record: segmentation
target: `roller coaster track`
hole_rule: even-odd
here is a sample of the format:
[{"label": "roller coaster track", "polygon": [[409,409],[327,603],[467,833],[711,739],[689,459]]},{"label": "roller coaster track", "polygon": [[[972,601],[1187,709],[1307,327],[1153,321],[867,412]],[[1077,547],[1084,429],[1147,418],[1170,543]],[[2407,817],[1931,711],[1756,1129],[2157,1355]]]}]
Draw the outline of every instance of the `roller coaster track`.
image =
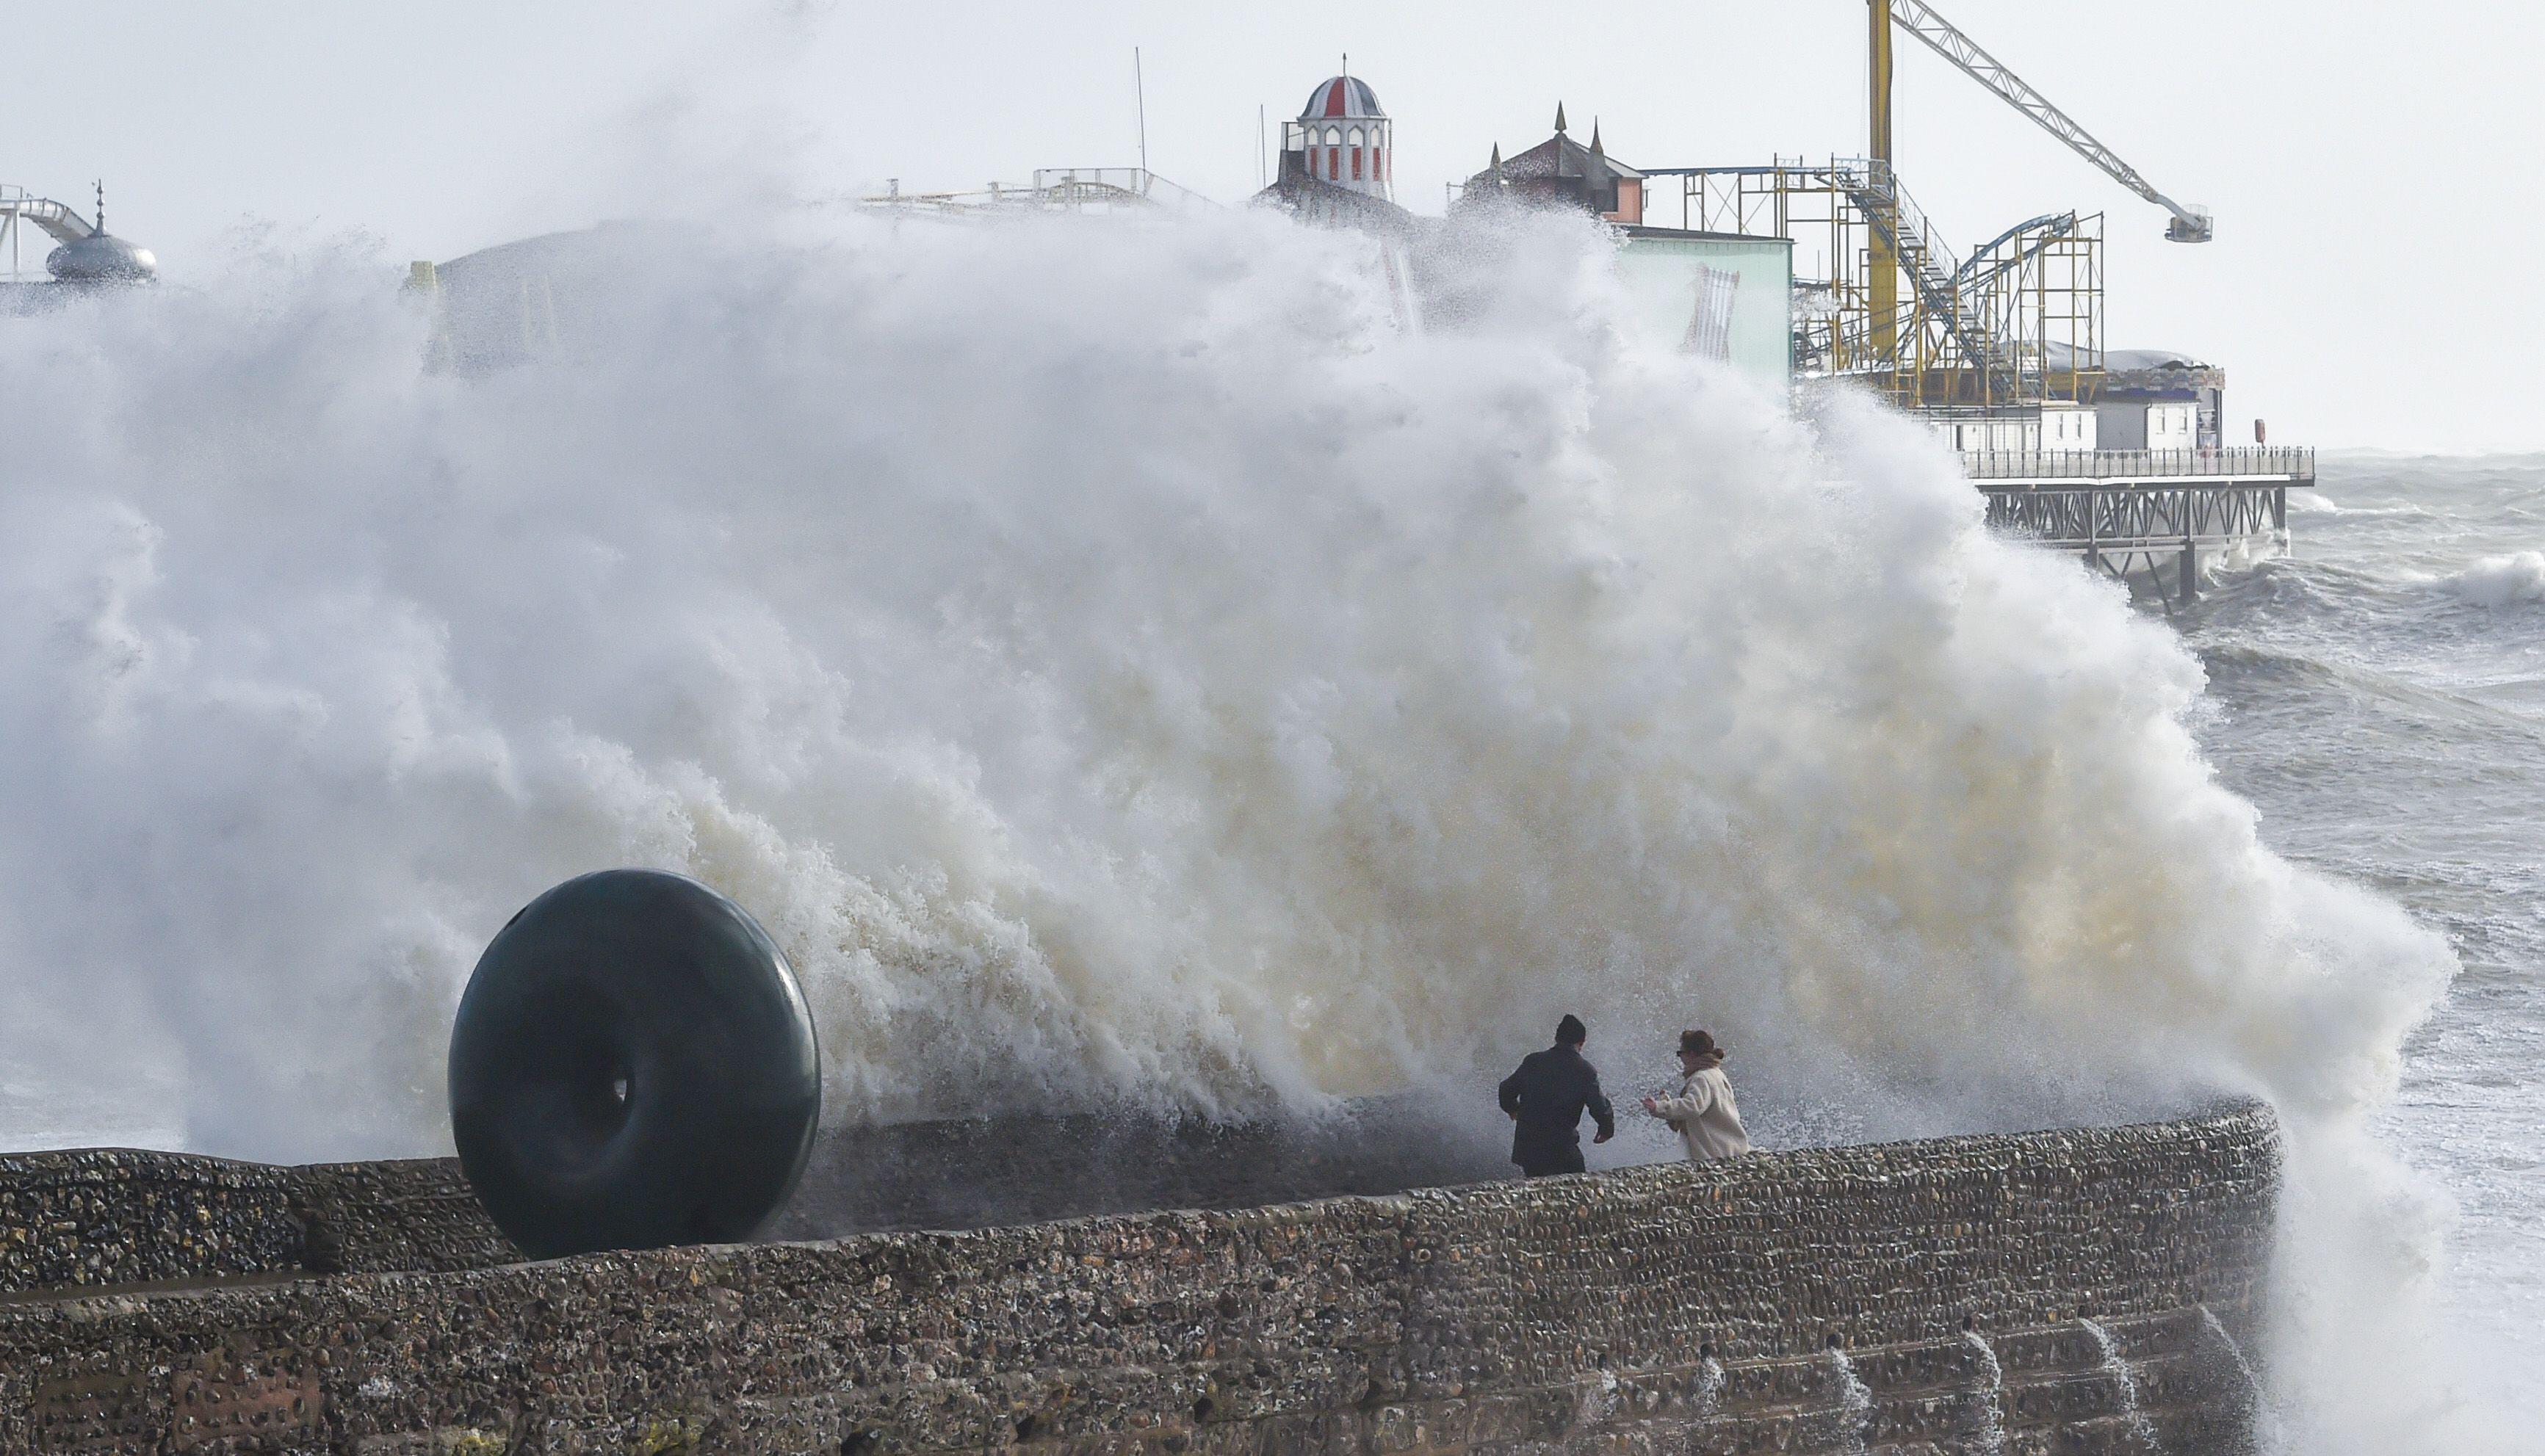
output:
[{"label": "roller coaster track", "polygon": [[[2015,225],[1972,253],[1957,269],[1954,280],[1956,290],[1966,294],[1986,286],[1998,277],[2025,262],[2052,244],[2076,232],[2080,220],[2074,211],[2041,215]],[[2003,257],[1992,257],[2011,241],[2028,235],[2025,245]]]}]

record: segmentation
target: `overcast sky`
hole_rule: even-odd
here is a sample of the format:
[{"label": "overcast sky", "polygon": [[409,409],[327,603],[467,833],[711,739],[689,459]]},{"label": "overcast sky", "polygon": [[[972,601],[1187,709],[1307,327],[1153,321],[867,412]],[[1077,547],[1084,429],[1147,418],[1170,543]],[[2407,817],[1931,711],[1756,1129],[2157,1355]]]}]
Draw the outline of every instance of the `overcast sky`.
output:
[{"label": "overcast sky", "polygon": [[[1724,164],[1863,150],[1862,0],[1648,3],[1271,4],[682,3],[641,0],[450,0],[429,7],[293,0],[105,0],[10,7],[12,82],[0,179],[85,205],[90,179],[106,178],[112,227],[154,249],[172,280],[205,277],[250,226],[289,244],[367,233],[392,258],[449,258],[513,236],[644,212],[694,212],[720,200],[845,196],[897,176],[907,187],[965,188],[1049,166],[1127,165],[1139,155],[1131,48],[1145,57],[1149,158],[1160,174],[1230,202],[1254,188],[1260,104],[1277,128],[1346,50],[1396,119],[1401,202],[1437,212],[1443,182],[1545,136],[1559,98],[1579,128],[1600,118],[1610,152],[1640,166]],[[2197,248],[2161,242],[2163,217],[1912,42],[1902,47],[1895,143],[1904,182],[1947,239],[1964,248],[2022,218],[2071,206],[2107,212],[2107,344],[2188,350],[2227,367],[2230,438],[2266,416],[2275,442],[2452,449],[2545,448],[2545,416],[2530,405],[2545,299],[2535,255],[2545,231],[2545,102],[2531,76],[2542,25],[2529,4],[2329,7],[2290,0],[2146,0],[2130,6],[1941,0],[1939,8],[2172,195],[2215,209],[2219,241]]]}]

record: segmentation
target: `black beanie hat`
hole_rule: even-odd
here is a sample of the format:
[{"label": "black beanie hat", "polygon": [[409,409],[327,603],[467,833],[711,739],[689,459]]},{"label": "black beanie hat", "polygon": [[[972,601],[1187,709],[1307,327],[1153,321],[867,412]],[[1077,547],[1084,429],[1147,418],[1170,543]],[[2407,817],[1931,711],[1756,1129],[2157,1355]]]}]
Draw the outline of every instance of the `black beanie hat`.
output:
[{"label": "black beanie hat", "polygon": [[1561,1019],[1556,1029],[1556,1042],[1560,1045],[1581,1045],[1587,1041],[1587,1026],[1576,1016],[1567,1012]]}]

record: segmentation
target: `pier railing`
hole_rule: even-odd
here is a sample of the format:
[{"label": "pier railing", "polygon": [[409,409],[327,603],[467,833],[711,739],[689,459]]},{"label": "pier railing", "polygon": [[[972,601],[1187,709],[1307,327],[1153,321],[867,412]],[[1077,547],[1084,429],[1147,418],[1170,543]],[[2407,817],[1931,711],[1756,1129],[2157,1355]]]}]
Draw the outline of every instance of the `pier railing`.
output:
[{"label": "pier railing", "polygon": [[2167,450],[2055,450],[1964,451],[1962,456],[1965,472],[1974,482],[2079,481],[2172,481],[2200,478],[2270,479],[2294,485],[2313,485],[2315,478],[2315,449],[2310,446],[2231,446],[2200,449]]}]

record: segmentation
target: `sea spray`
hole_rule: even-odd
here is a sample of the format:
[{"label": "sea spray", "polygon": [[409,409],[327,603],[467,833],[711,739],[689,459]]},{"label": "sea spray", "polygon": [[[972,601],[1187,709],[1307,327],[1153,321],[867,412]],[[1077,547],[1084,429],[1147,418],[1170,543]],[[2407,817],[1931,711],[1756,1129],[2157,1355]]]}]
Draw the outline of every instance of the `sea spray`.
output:
[{"label": "sea spray", "polygon": [[2174,637],[2066,559],[1990,537],[1970,488],[1917,426],[1842,399],[1806,420],[1702,362],[1635,346],[1599,228],[1550,218],[1442,250],[1426,277],[1462,302],[1403,332],[1365,248],[1250,212],[1176,226],[864,227],[791,246],[702,237],[668,259],[614,258],[603,347],[474,379],[420,372],[432,324],[367,260],[263,261],[190,292],[87,300],[0,333],[13,435],[0,499],[0,1144],[164,1135],[205,1151],[287,1159],[440,1151],[443,1038],[472,958],[509,914],[557,879],[612,862],[686,870],[734,895],[788,944],[820,1019],[834,1121],[1126,1104],[1201,1116],[1313,1116],[1340,1097],[1412,1089],[1466,1099],[1485,1139],[1499,1120],[1475,1090],[1575,1010],[1625,1057],[1705,1010],[1763,1119],[1882,1137],[2168,1110],[2219,1087],[2268,1093],[2295,1129],[2354,1117],[2392,1086],[2398,1043],[2450,968],[2444,947],[2378,900],[2279,861],[2183,730],[2202,673]]},{"label": "sea spray", "polygon": [[1872,1392],[1857,1374],[1844,1348],[1833,1342],[1828,1351],[1836,1382],[1839,1406],[1838,1415],[1843,1449],[1860,1456],[1866,1453],[1873,1414]]},{"label": "sea spray", "polygon": [[2486,557],[2440,580],[2439,587],[2462,601],[2481,607],[2498,608],[2545,600],[2545,554],[2532,549],[2507,554]]},{"label": "sea spray", "polygon": [[2100,1353],[2100,1370],[2114,1384],[2122,1416],[2137,1450],[2144,1456],[2164,1456],[2154,1425],[2142,1409],[2137,1379],[2123,1354],[2115,1337],[2105,1326],[2092,1319],[2080,1319],[2080,1323],[2093,1339]]},{"label": "sea spray", "polygon": [[2265,1452],[2279,1451],[2284,1445],[2285,1429],[2271,1402],[2271,1394],[2238,1342],[2207,1304],[2198,1307],[2204,1333],[2214,1344],[2223,1350],[2235,1368],[2253,1404],[2252,1411],[2258,1445]]},{"label": "sea spray", "polygon": [[2262,1392],[2262,1386],[2258,1374],[2245,1355],[2241,1347],[2206,1304],[2197,1307],[2205,1334],[2225,1351],[2238,1371],[2246,1388],[2258,1396]]},{"label": "sea spray", "polygon": [[1577,1429],[1596,1429],[1602,1425],[1617,1409],[1619,1402],[1618,1392],[1620,1383],[1612,1371],[1601,1367],[1589,1373],[1582,1379],[1582,1391],[1576,1403],[1572,1423]]},{"label": "sea spray", "polygon": [[1979,1450],[1989,1456],[2002,1456],[2006,1446],[2004,1373],[1998,1357],[1987,1339],[1975,1329],[1965,1329],[1963,1340],[1972,1348],[1979,1373],[1980,1419],[1976,1435]]},{"label": "sea spray", "polygon": [[1701,1358],[1698,1376],[1696,1414],[1700,1419],[1710,1418],[1720,1413],[1726,1382],[1726,1371],[1718,1359],[1711,1353],[1704,1353]]}]

